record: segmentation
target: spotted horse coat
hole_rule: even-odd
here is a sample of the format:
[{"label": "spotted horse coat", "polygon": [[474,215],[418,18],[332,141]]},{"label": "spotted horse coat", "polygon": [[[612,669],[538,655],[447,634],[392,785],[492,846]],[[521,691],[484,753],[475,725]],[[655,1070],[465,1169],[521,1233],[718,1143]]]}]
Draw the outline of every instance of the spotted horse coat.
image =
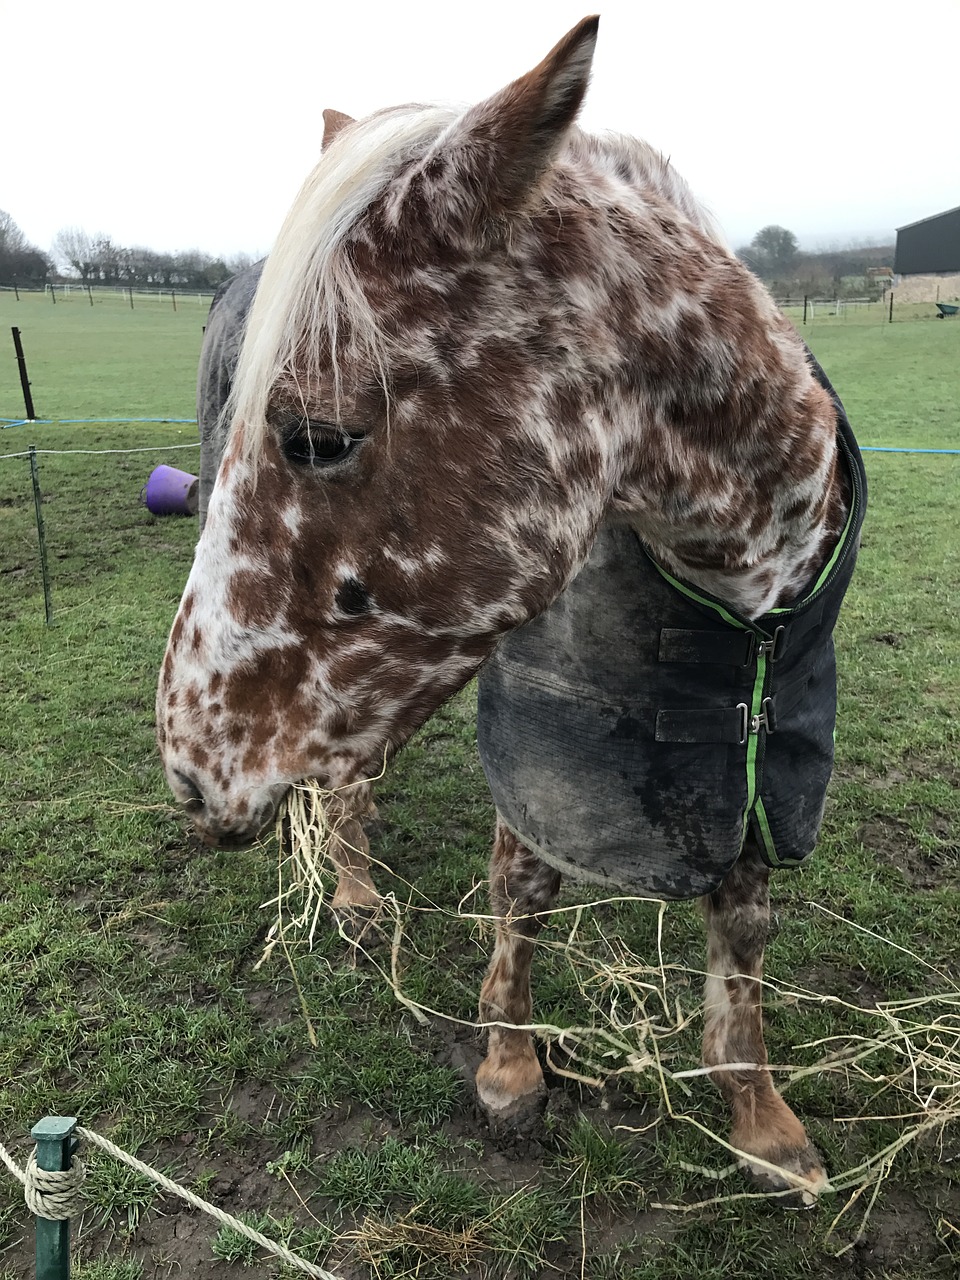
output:
[{"label": "spotted horse coat", "polygon": [[[206,521],[207,511],[228,438],[230,423],[227,411],[246,324],[265,262],[261,260],[225,281],[214,294],[205,328],[197,379],[197,413],[201,444],[198,515],[201,533]],[[363,782],[349,789],[340,800],[328,803],[327,817],[334,829],[326,852],[338,871],[338,882],[330,904],[345,935],[354,942],[362,940],[376,916],[380,900],[369,870],[369,840],[367,827],[379,817],[371,783]]]},{"label": "spotted horse coat", "polygon": [[[767,863],[773,868],[797,865],[815,849],[833,760],[836,687],[833,629],[855,565],[866,501],[866,478],[857,444],[841,402],[818,363],[807,353],[818,379],[833,398],[853,503],[837,553],[796,603],[751,620],[663,569],[632,530],[614,527],[601,530],[587,563],[561,596],[540,617],[506,636],[481,670],[479,681],[478,738],[482,763],[499,815],[516,836],[554,868],[610,888],[674,899],[698,897],[717,889],[740,854],[751,826]],[[242,335],[263,267],[262,261],[230,278],[214,295],[198,374],[198,414],[202,440],[201,525],[230,425],[223,414],[233,382]]]}]

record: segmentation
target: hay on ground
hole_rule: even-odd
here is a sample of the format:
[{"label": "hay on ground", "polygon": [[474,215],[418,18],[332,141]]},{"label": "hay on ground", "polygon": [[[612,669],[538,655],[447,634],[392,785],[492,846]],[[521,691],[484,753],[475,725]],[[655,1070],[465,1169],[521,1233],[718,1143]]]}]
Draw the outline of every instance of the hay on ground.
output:
[{"label": "hay on ground", "polygon": [[[849,1194],[830,1226],[830,1235],[859,1204],[863,1214],[848,1249],[860,1238],[883,1183],[900,1154],[918,1139],[935,1139],[960,1117],[960,990],[941,969],[913,953],[908,953],[940,980],[943,991],[909,1000],[882,1001],[865,1008],[833,995],[767,979],[763,985],[776,1001],[788,1005],[828,1006],[854,1014],[864,1030],[842,1033],[798,1045],[796,1050],[817,1055],[803,1064],[770,1064],[769,1069],[786,1085],[811,1075],[836,1075],[868,1085],[876,1110],[836,1117],[835,1124],[847,1126],[900,1122],[900,1133],[856,1166],[837,1173],[831,1180],[832,1190]],[[660,944],[655,965],[640,960],[619,940],[601,936],[599,941],[581,942],[583,918],[603,903],[645,900],[623,897],[559,907],[550,916],[566,935],[559,940],[540,939],[538,946],[560,954],[572,971],[591,1020],[573,1028],[535,1022],[529,1029],[546,1043],[549,1063],[556,1073],[597,1088],[652,1071],[658,1079],[664,1115],[697,1128],[735,1159],[717,1168],[696,1170],[719,1183],[737,1169],[743,1155],[687,1110],[692,1081],[717,1069],[682,1065],[680,1035],[703,1015],[700,1000],[685,1005],[692,977],[702,981],[703,972],[665,963]],[[293,940],[312,948],[336,869],[329,852],[350,810],[349,799],[308,782],[292,789],[278,821],[278,892],[266,905],[277,911],[260,964],[265,962],[278,942]],[[402,987],[402,956],[411,912],[440,912],[472,927],[489,928],[494,917],[466,909],[478,887],[467,894],[456,911],[444,911],[409,884],[406,904],[393,895],[384,897],[380,933],[389,938],[389,967],[371,950],[351,938],[401,1001],[421,1022],[435,1016],[467,1026],[482,1027],[417,1002]],[[767,1197],[772,1193],[746,1192],[712,1197],[693,1204],[651,1205],[685,1212],[734,1199]],[[900,951],[904,948],[813,903],[827,915]],[[658,945],[667,903],[659,902]],[[720,1069],[752,1069],[757,1064],[737,1063]]]}]

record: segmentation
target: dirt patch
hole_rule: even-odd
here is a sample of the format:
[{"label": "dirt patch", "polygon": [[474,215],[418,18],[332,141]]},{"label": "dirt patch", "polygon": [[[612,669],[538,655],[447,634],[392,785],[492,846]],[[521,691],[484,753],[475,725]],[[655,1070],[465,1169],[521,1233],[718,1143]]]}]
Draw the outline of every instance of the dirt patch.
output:
[{"label": "dirt patch", "polygon": [[889,992],[872,980],[862,968],[850,968],[823,963],[814,968],[801,968],[796,972],[795,985],[804,990],[839,997],[848,1003],[871,1011],[881,1002],[889,998]]},{"label": "dirt patch", "polygon": [[[255,1135],[230,1151],[211,1151],[202,1129],[141,1153],[156,1168],[172,1168],[179,1181],[188,1185],[203,1174],[203,1194],[220,1208],[235,1214],[268,1212],[307,1228],[320,1220],[340,1231],[355,1224],[340,1220],[336,1206],[320,1198],[305,1202],[302,1178],[297,1188],[267,1168],[282,1155],[282,1145]],[[211,1249],[219,1228],[214,1220],[172,1198],[162,1198],[144,1215],[131,1233],[118,1224],[112,1234],[96,1224],[76,1232],[76,1255],[82,1259],[125,1254],[140,1261],[145,1280],[182,1276],[197,1280],[265,1280],[278,1274],[279,1265],[265,1259],[246,1265],[214,1258]],[[930,1225],[936,1206],[893,1190],[877,1204],[862,1240],[841,1259],[831,1259],[812,1245],[823,1280],[869,1280],[886,1274],[939,1280],[956,1274]],[[719,1230],[715,1212],[703,1211],[696,1218],[649,1208],[626,1213],[592,1202],[587,1206],[588,1256],[618,1256],[623,1271],[652,1262],[696,1219],[709,1231]],[[467,1095],[462,1108],[439,1127],[459,1147],[457,1169],[483,1185],[509,1194],[541,1183],[545,1167],[557,1156],[548,1143],[529,1142],[524,1150],[508,1150],[491,1142]],[[554,1124],[568,1125],[579,1115],[607,1131],[624,1124],[642,1128],[653,1118],[645,1111],[629,1108],[628,1096],[614,1098],[552,1078],[548,1114]],[[332,1108],[313,1122],[311,1149],[320,1158],[403,1134],[397,1125],[362,1108]],[[232,1090],[226,1109],[242,1120],[257,1122],[283,1108],[281,1096],[271,1085],[247,1079]],[[453,1065],[470,1081],[480,1054],[470,1030],[442,1025],[433,1038],[437,1060]],[[884,995],[853,970],[816,970],[804,983],[819,989],[854,993],[866,1007]],[[546,1245],[539,1280],[574,1280],[583,1273],[578,1241]],[[337,1246],[320,1262],[343,1280],[369,1280],[369,1271],[350,1262],[346,1246]],[[26,1277],[32,1273],[32,1243],[26,1238],[3,1254],[3,1264]],[[491,1280],[496,1273],[478,1265],[458,1274],[465,1280]],[[939,1213],[955,1220],[958,1212],[939,1206]],[[651,1186],[650,1199],[661,1198]]]},{"label": "dirt patch", "polygon": [[183,952],[184,947],[176,929],[171,928],[161,923],[149,923],[145,922],[130,929],[129,936],[142,951],[157,963],[163,963],[172,959]]},{"label": "dirt patch", "polygon": [[902,634],[894,632],[883,632],[875,635],[871,638],[876,642],[895,648],[902,648],[906,640]]},{"label": "dirt patch", "polygon": [[957,1276],[957,1262],[948,1258],[944,1249],[930,1230],[931,1216],[938,1212],[935,1206],[922,1203],[919,1195],[913,1196],[898,1190],[889,1190],[883,1195],[877,1210],[871,1215],[862,1239],[855,1245],[850,1255],[853,1274],[869,1277],[880,1276],[924,1277]]},{"label": "dirt patch", "polygon": [[916,889],[934,889],[960,882],[960,850],[955,843],[948,843],[956,836],[951,820],[944,814],[934,812],[923,818],[929,831],[944,842],[936,848],[922,848],[909,822],[889,815],[878,816],[862,824],[857,831],[857,839],[886,865],[896,868],[910,887]]},{"label": "dirt patch", "polygon": [[954,761],[923,759],[913,756],[905,756],[900,762],[871,777],[865,775],[863,768],[852,768],[839,763],[835,770],[835,778],[840,781],[851,781],[875,791],[889,791],[911,782],[943,782],[960,789],[960,766]]}]

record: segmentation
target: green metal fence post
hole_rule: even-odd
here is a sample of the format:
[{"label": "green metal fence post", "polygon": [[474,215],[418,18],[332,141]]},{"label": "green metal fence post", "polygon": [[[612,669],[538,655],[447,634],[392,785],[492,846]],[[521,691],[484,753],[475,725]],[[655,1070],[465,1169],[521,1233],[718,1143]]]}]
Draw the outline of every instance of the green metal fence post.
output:
[{"label": "green metal fence post", "polygon": [[[69,1280],[70,1272],[69,1239],[70,1227],[69,1219],[54,1221],[36,1217],[36,1280]],[[65,1171],[71,1167],[72,1137],[78,1121],[73,1117],[47,1116],[33,1127],[31,1134],[37,1145],[36,1161],[39,1168],[48,1171]]]}]

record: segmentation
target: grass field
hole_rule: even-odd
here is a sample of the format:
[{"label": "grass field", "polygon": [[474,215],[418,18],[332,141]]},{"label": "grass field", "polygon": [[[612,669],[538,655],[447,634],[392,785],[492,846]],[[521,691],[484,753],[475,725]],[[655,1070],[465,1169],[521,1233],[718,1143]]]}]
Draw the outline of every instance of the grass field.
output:
[{"label": "grass field", "polygon": [[168,292],[165,301],[153,296],[135,294],[133,311],[124,294],[95,295],[95,305],[91,308],[86,294],[76,291],[53,304],[45,294],[25,293],[18,304],[11,293],[0,293],[4,357],[0,361],[0,420],[23,417],[24,406],[10,332],[11,325],[20,328],[37,416],[44,418],[133,417],[195,417],[196,369],[210,297],[202,307],[196,298],[180,299],[174,312]]},{"label": "grass field", "polygon": [[[555,1080],[543,1141],[518,1152],[497,1150],[473,1115],[468,1081],[479,1055],[473,1012],[489,945],[483,925],[457,917],[458,903],[483,876],[493,816],[473,744],[473,693],[467,689],[425,727],[380,784],[375,850],[394,874],[380,877],[409,911],[399,972],[407,996],[447,1015],[418,1022],[371,963],[349,968],[334,928],[324,927],[314,952],[277,953],[259,969],[277,871],[272,845],[232,854],[200,847],[166,793],[153,742],[154,679],[197,536],[192,520],[152,518],[138,500],[149,470],[162,460],[192,470],[196,454],[165,449],[197,439],[189,425],[26,426],[0,431],[0,455],[24,449],[147,449],[147,453],[40,456],[56,626],[45,627],[28,468],[23,458],[0,460],[0,851],[0,1139],[26,1156],[25,1130],[46,1112],[69,1113],[349,1280],[385,1277],[622,1280],[719,1280],[734,1277],[919,1280],[956,1276],[960,1262],[960,721],[960,456],[867,454],[872,499],[859,568],[838,633],[841,692],[837,767],[819,853],[802,871],[777,877],[778,932],[769,952],[768,1042],[772,1062],[813,1071],[786,1073],[783,1087],[840,1181],[925,1123],[930,1127],[806,1215],[757,1198],[737,1173],[715,1180],[730,1158],[704,1131],[667,1114],[657,1073],[621,1075],[602,1090]],[[22,328],[38,411],[48,417],[191,417],[203,312],[194,306],[58,303],[0,295],[1,329]],[[862,444],[960,448],[960,323],[814,325],[806,335],[844,399]],[[75,1235],[80,1280],[291,1276],[239,1239],[89,1151],[88,1208]],[[662,938],[667,1004],[689,1020],[661,1043],[670,1071],[697,1067],[701,939],[694,906],[669,907]],[[584,981],[565,916],[548,934],[535,972],[538,1016],[560,1027],[601,1019],[625,988]],[[584,911],[576,942],[608,966],[623,947],[650,961],[657,954],[657,911],[624,903]],[[26,1214],[15,1182],[0,1178],[0,1280],[32,1276]],[[696,1077],[671,1091],[678,1112],[721,1134],[724,1111],[708,1083]],[[12,352],[0,362],[0,417],[17,418],[21,404]],[[915,1000],[886,1039],[876,1002]],[[841,1066],[839,1049],[857,1045],[866,1056]]]}]

